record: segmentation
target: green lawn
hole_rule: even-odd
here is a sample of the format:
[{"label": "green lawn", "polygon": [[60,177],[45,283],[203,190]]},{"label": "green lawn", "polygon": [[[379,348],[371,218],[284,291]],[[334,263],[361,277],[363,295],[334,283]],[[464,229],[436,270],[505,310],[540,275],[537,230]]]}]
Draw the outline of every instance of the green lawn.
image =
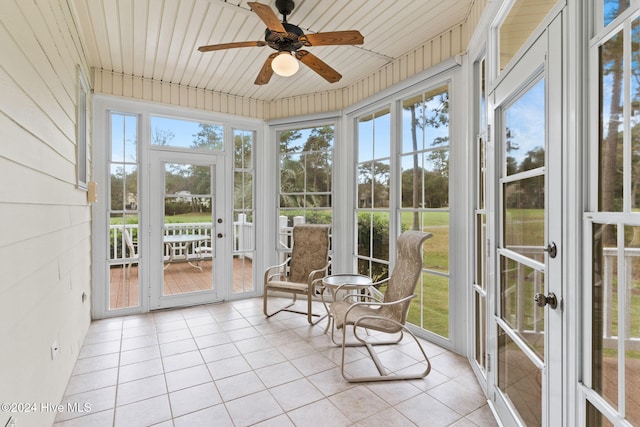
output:
[{"label": "green lawn", "polygon": [[212,222],[211,213],[186,213],[188,214],[183,214],[171,216],[165,216],[165,223],[197,223]]},{"label": "green lawn", "polygon": [[[186,213],[188,214],[183,214],[171,216],[165,216],[165,223],[191,223],[212,222],[211,213]],[[138,216],[127,216],[125,222],[127,224],[138,224]],[[113,225],[122,224],[122,217],[116,217],[110,219],[110,224]]]},{"label": "green lawn", "polygon": [[[449,283],[448,278],[433,274],[423,273],[422,278],[422,288],[415,289],[418,296],[412,300],[407,321],[444,337],[449,337]],[[447,274],[449,270],[449,212],[437,211],[428,211],[419,213],[419,220],[422,225],[422,231],[434,234],[431,238],[425,241],[423,246],[424,266],[428,269]],[[401,219],[403,230],[412,229],[414,216],[412,212],[402,212]]]}]

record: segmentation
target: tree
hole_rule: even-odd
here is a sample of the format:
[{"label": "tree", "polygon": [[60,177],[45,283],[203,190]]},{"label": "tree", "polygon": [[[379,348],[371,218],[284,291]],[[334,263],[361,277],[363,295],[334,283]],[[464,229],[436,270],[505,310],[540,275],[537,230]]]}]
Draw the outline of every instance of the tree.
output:
[{"label": "tree", "polygon": [[280,148],[280,155],[299,151],[302,147],[290,145],[295,141],[298,141],[301,136],[300,130],[288,130],[279,132]]},{"label": "tree", "polygon": [[223,148],[222,126],[205,123],[198,123],[200,131],[193,135],[194,139],[192,143],[192,148],[221,149]]},{"label": "tree", "polygon": [[312,129],[309,137],[303,147],[303,151],[307,153],[305,156],[305,167],[307,188],[307,192],[326,192],[330,191],[331,177],[331,150],[334,138],[334,130],[332,126],[325,126]]},{"label": "tree", "polygon": [[[609,76],[611,94],[609,101],[609,114],[607,127],[602,122],[603,128],[607,128],[607,133],[603,137],[601,148],[601,189],[600,194],[601,200],[600,211],[611,212],[618,210],[616,206],[616,199],[621,199],[620,186],[616,184],[618,175],[621,171],[617,170],[618,147],[621,143],[619,131],[623,109],[621,102],[623,75],[623,41],[620,34],[611,39],[601,47],[601,62],[603,81],[605,76]],[[615,243],[609,238],[607,243]],[[603,121],[607,119],[603,115]]]},{"label": "tree", "polygon": [[153,128],[151,137],[153,145],[159,145],[164,146],[169,145],[169,141],[170,142],[175,138],[175,134],[171,130],[165,129]]},{"label": "tree", "polygon": [[253,148],[253,134],[244,132],[234,134],[234,209],[239,210],[253,209],[253,166],[252,162]]},{"label": "tree", "polygon": [[110,182],[111,205],[110,208],[112,211],[125,210],[137,210],[138,180],[137,167],[120,165],[111,173]]},{"label": "tree", "polygon": [[514,140],[515,136],[513,131],[507,127],[506,132],[505,145],[505,149],[507,156],[506,161],[507,175],[515,174],[518,170],[518,166],[515,157],[508,155],[513,151],[519,150],[519,146]]},{"label": "tree", "polygon": [[307,139],[302,142],[304,132],[300,130],[293,130],[280,132],[280,187],[281,191],[280,202],[280,207],[328,207],[330,201],[326,193],[331,191],[332,148],[334,137],[334,130],[332,126],[322,126],[309,129]]},{"label": "tree", "polygon": [[[429,208],[442,208],[448,206],[448,191],[449,187],[448,182],[448,178],[443,176],[439,173],[428,171],[418,167],[417,174],[419,177],[417,181],[414,176],[416,173],[416,169],[407,170],[402,173],[402,193],[403,207],[410,206],[416,192],[419,202],[418,207]],[[414,218],[414,227],[415,225],[415,216]]]},{"label": "tree", "polygon": [[[419,166],[418,128],[425,134],[430,129],[436,129],[449,126],[449,102],[447,90],[442,90],[436,93],[425,96],[421,99],[405,107],[411,114],[411,136],[413,152],[412,187],[412,208],[418,209],[422,204],[428,198],[423,191],[429,186],[437,190],[443,188],[448,192],[449,157],[448,150],[434,150],[429,153],[427,158],[433,167],[433,171],[425,174]],[[446,146],[449,142],[449,135],[433,137],[430,146]],[[418,230],[420,227],[418,210],[413,212],[413,229]],[[409,188],[408,177],[405,172],[403,176],[403,193],[405,187]],[[440,201],[448,204],[448,194],[445,199]],[[447,206],[437,203],[438,207]],[[403,195],[403,200],[409,200],[405,196]],[[424,178],[425,184],[421,183]],[[436,183],[437,186],[431,185]],[[444,187],[440,187],[444,183]]]},{"label": "tree", "polygon": [[360,207],[385,207],[389,205],[389,190],[390,166],[386,163],[375,161],[363,163],[358,171],[359,175],[358,184],[358,195]]}]

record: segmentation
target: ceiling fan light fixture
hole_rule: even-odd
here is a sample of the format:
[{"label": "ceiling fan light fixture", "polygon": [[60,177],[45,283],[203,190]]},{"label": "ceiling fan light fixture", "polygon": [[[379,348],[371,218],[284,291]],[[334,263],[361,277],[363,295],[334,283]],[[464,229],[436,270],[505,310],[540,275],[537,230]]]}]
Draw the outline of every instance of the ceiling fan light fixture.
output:
[{"label": "ceiling fan light fixture", "polygon": [[292,76],[297,72],[299,68],[299,64],[297,59],[293,55],[293,53],[287,52],[280,52],[273,60],[271,64],[273,71],[277,74],[284,77]]}]

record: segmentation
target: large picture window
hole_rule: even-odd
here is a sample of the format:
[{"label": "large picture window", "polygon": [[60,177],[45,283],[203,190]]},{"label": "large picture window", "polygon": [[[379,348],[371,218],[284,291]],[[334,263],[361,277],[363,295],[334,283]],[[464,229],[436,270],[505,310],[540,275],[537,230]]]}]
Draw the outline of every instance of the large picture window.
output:
[{"label": "large picture window", "polygon": [[277,132],[279,147],[279,250],[288,251],[290,230],[296,223],[332,224],[332,191],[334,132],[334,126],[330,124],[317,126],[283,130]]},{"label": "large picture window", "polygon": [[401,193],[400,220],[402,230],[411,229],[433,233],[425,252],[423,273],[416,292],[419,296],[413,300],[409,311],[408,320],[422,328],[444,337],[449,337],[449,146],[449,92],[448,85],[444,85],[415,96],[402,100],[402,139],[400,159],[401,167]]},{"label": "large picture window", "polygon": [[[425,245],[423,271],[416,290],[418,297],[413,299],[408,316],[409,322],[445,338],[449,338],[449,182],[449,85],[445,84],[398,101],[397,108],[386,107],[357,118],[357,155],[355,164],[356,182],[356,252],[357,272],[379,281],[389,276],[391,262],[390,249],[397,233],[409,230],[419,230],[432,233],[434,237]],[[394,126],[396,122],[400,128],[399,139],[394,144]]]},{"label": "large picture window", "polygon": [[356,167],[357,191],[357,251],[356,255],[359,274],[367,275],[375,281],[387,278],[389,270],[390,200],[391,116],[389,108],[379,110],[375,113],[361,117],[358,121],[358,155]]}]

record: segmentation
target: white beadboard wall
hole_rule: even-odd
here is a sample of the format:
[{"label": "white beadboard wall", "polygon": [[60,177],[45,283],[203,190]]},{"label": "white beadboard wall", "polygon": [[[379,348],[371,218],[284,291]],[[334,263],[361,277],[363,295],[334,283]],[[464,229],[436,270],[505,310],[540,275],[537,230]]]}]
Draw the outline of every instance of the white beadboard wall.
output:
[{"label": "white beadboard wall", "polygon": [[476,11],[479,2],[484,5],[486,0],[475,3],[466,22],[448,30],[419,48],[406,54],[400,58],[352,85],[343,89],[319,93],[312,93],[304,96],[280,99],[270,102],[249,99],[163,82],[115,73],[106,70],[94,69],[93,74],[94,89],[96,93],[119,96],[186,107],[267,120],[339,110],[372,96],[381,91],[458,54],[464,53],[471,34],[482,11]]},{"label": "white beadboard wall", "polygon": [[[79,63],[88,72],[74,22],[66,2],[57,0],[1,0],[0,6],[0,160],[0,302],[0,402],[58,403],[62,397],[90,322],[90,301],[82,302],[83,291],[90,297],[91,242],[90,229],[91,214],[85,191],[76,188],[76,134],[77,68]],[[52,425],[55,412],[41,411],[37,405],[37,411],[30,413],[0,412],[0,425],[4,426],[11,415],[20,427]],[[51,360],[50,347],[54,340],[59,344],[59,353]]]}]

